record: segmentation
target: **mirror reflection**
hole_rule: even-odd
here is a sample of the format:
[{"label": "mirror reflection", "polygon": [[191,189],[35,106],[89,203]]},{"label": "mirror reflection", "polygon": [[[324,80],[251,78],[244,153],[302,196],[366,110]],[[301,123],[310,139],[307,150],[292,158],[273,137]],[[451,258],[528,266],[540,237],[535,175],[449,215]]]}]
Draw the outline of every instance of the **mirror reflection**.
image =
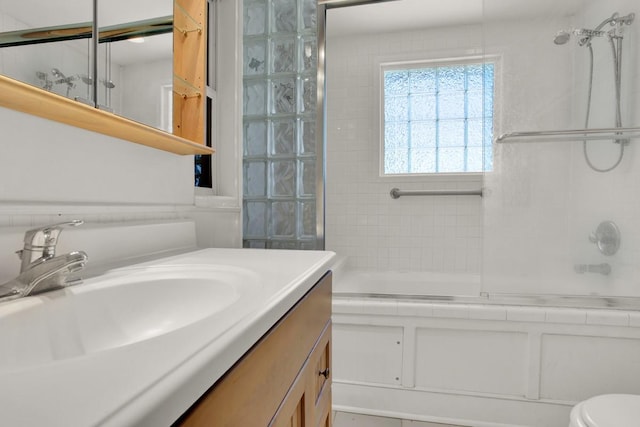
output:
[{"label": "mirror reflection", "polygon": [[95,93],[93,88],[92,31],[92,2],[76,0],[56,0],[44,2],[0,0],[0,74],[7,76],[50,92],[86,103],[147,125],[171,132],[172,110],[172,26],[173,0],[141,0],[133,3],[120,0],[98,2],[99,40],[97,56],[97,77]]},{"label": "mirror reflection", "polygon": [[171,132],[172,106],[173,46],[172,27],[173,0],[139,0],[135,2],[120,0],[111,0],[98,2],[98,10],[100,34],[98,52],[98,69],[97,98],[99,107],[139,122]]},{"label": "mirror reflection", "polygon": [[[91,28],[93,12],[91,2],[79,0],[55,0],[44,2],[0,0],[0,74],[66,97],[86,100],[90,99],[89,56]],[[34,29],[52,27],[47,31],[32,31]],[[62,38],[68,40],[58,41]]]}]

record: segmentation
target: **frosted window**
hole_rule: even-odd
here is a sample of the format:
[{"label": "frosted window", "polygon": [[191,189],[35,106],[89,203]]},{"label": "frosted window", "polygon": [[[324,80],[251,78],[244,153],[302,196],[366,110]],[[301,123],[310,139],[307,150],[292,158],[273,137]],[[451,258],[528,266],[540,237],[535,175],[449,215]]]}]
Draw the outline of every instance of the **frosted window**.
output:
[{"label": "frosted window", "polygon": [[479,64],[445,65],[417,69],[408,67],[384,70],[383,112],[384,128],[384,173],[389,174],[481,172],[492,169],[493,156],[491,150],[493,127],[493,111],[494,65],[490,63]]}]

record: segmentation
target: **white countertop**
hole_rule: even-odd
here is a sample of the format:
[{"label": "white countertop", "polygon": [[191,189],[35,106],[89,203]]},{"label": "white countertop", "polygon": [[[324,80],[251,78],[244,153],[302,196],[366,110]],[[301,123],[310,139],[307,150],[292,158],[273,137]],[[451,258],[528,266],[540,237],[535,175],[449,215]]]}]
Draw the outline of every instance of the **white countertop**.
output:
[{"label": "white countertop", "polygon": [[[169,426],[186,410],[219,378],[319,280],[331,266],[334,254],[330,252],[235,249],[204,249],[122,268],[108,274],[121,275],[131,267],[137,270],[173,266],[200,266],[213,264],[248,269],[255,273],[256,282],[251,284],[260,294],[256,301],[242,309],[225,312],[224,316],[211,316],[170,332],[132,344],[8,370],[0,368],[0,424],[15,427],[52,426]],[[23,304],[39,295],[0,304]],[[98,277],[76,286],[90,286]],[[0,346],[11,346],[10,342],[2,342]]]}]

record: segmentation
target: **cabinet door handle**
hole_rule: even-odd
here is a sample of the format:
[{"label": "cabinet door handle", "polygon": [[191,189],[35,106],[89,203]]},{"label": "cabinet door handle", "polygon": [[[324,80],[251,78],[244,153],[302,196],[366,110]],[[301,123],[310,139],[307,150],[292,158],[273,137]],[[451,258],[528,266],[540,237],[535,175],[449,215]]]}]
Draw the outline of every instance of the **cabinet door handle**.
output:
[{"label": "cabinet door handle", "polygon": [[319,375],[324,376],[326,380],[327,379],[329,378],[330,372],[329,368],[324,369],[326,370],[320,371],[319,370]]}]

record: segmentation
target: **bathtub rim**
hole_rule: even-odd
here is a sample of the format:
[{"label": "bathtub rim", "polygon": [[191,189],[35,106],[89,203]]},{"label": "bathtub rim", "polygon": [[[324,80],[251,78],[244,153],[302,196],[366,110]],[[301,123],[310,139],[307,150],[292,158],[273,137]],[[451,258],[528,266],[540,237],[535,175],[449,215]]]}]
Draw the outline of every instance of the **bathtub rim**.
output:
[{"label": "bathtub rim", "polygon": [[427,302],[451,304],[491,305],[504,306],[554,307],[563,308],[594,309],[620,310],[631,311],[640,311],[640,297],[615,297],[601,296],[551,295],[547,294],[535,295],[513,294],[495,294],[481,293],[477,296],[443,295],[428,295],[355,292],[342,292],[333,290],[333,298],[383,300],[393,300],[405,302]]}]

